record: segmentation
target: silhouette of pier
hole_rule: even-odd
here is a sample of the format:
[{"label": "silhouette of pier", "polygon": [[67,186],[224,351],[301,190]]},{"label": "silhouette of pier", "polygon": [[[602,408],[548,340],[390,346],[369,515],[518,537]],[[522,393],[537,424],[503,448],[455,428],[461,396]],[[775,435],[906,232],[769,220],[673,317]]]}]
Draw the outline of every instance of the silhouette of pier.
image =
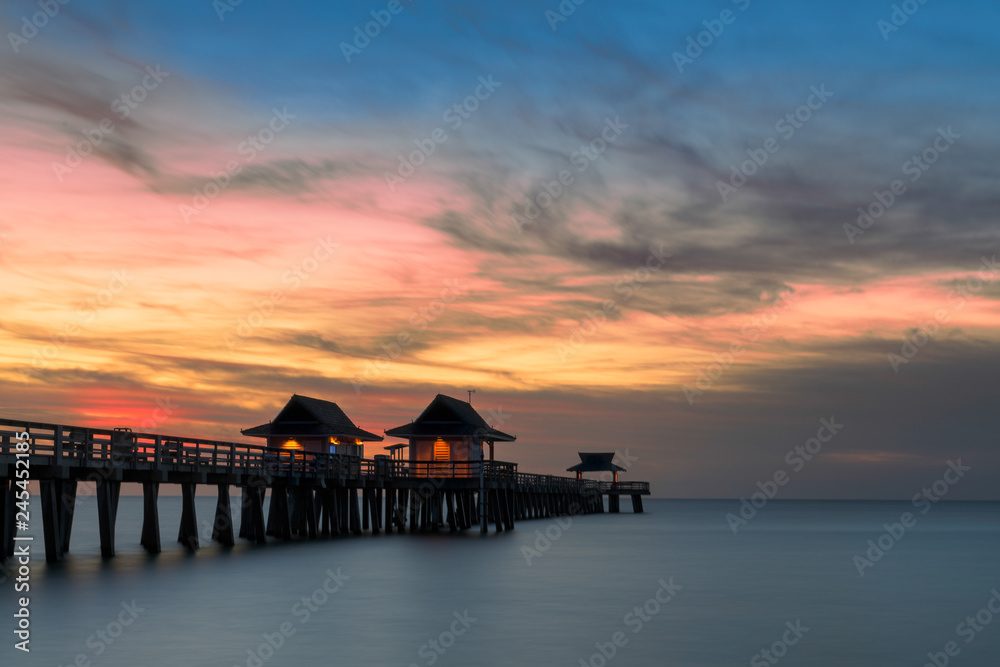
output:
[{"label": "silhouette of pier", "polygon": [[[230,547],[238,538],[265,545],[269,537],[281,539],[439,530],[462,531],[479,526],[480,532],[512,530],[518,520],[605,512],[604,495],[615,512],[621,495],[632,496],[634,512],[642,512],[641,496],[650,494],[648,482],[610,482],[518,472],[517,463],[489,460],[403,460],[380,455],[370,459],[346,454],[281,449],[273,447],[160,434],[0,419],[0,516],[2,520],[1,558],[13,554],[18,498],[16,442],[18,434],[27,433],[30,480],[39,484],[47,562],[58,562],[70,549],[78,483],[95,483],[102,557],[115,556],[116,519],[122,483],[138,483],[143,489],[143,523],[139,543],[150,553],[160,553],[161,539],[157,501],[161,484],[181,486],[182,514],[176,540],[192,550],[199,548],[195,497],[198,487],[214,488],[217,494],[212,539]],[[238,527],[232,520],[230,488],[240,490],[241,513]],[[265,517],[265,498],[271,498]]]}]

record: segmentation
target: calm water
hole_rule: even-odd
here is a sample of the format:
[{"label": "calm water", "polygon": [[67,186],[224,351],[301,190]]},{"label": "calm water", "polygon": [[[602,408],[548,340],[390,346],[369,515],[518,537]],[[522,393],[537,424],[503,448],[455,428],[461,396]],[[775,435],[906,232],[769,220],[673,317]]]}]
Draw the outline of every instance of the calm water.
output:
[{"label": "calm water", "polygon": [[[528,521],[501,535],[367,536],[221,550],[211,544],[190,557],[173,544],[180,513],[180,498],[160,498],[164,554],[151,559],[140,549],[141,498],[122,497],[118,521],[118,557],[106,563],[100,559],[93,497],[80,500],[70,559],[56,568],[34,565],[31,591],[32,637],[30,657],[11,648],[12,581],[2,583],[3,638],[1,665],[231,665],[557,665],[606,664],[595,644],[602,644],[610,665],[708,666],[770,664],[759,652],[773,649],[780,665],[920,666],[954,640],[960,653],[949,662],[964,667],[1000,666],[1000,620],[984,609],[995,588],[1000,590],[1000,503],[955,503],[936,506],[861,577],[853,560],[911,505],[904,503],[774,501],[735,536],[723,518],[738,505],[731,501],[646,501],[647,513],[577,517],[563,529],[553,520]],[[199,498],[199,518],[212,517],[213,499]],[[958,623],[980,612],[978,631]],[[554,540],[536,545],[537,531],[548,531]],[[40,539],[40,510],[34,507],[33,529]],[[670,601],[663,585],[680,585]],[[264,635],[280,646],[272,651]]]}]

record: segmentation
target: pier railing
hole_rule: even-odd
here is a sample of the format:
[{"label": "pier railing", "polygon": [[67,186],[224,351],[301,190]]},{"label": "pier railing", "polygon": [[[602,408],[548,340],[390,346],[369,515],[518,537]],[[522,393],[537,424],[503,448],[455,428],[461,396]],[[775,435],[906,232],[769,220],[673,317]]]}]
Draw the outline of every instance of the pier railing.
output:
[{"label": "pier railing", "polygon": [[464,460],[417,461],[382,459],[376,457],[374,461],[364,460],[367,474],[395,478],[422,478],[433,477],[456,478],[479,478],[481,468],[485,478],[497,481],[515,481],[517,473],[517,463],[487,460],[481,462],[477,460],[470,461]]},{"label": "pier railing", "polygon": [[28,431],[31,455],[48,459],[39,463],[59,466],[200,472],[260,473],[336,477],[347,479],[357,478],[369,470],[370,462],[356,456],[276,449],[258,445],[146,433],[134,433],[128,430],[73,427],[53,424],[0,419],[0,454],[12,454],[17,433]]},{"label": "pier railing", "polygon": [[649,493],[648,482],[610,482],[518,472],[516,463],[492,460],[478,461],[415,461],[391,459],[382,455],[369,460],[356,456],[271,448],[266,446],[159,434],[134,432],[124,429],[89,428],[0,418],[0,455],[13,455],[17,433],[29,432],[31,457],[43,457],[37,464],[89,468],[119,468],[124,470],[230,473],[304,476],[350,480],[396,478],[435,478],[478,479],[482,470],[483,479],[493,482],[508,482],[528,490],[541,489],[571,492],[590,489],[602,493]]}]

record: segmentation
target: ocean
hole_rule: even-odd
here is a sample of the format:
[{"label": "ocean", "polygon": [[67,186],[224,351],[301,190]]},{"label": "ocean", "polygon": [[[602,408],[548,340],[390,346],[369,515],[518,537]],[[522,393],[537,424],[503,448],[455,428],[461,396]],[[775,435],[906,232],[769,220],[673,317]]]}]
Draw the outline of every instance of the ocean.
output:
[{"label": "ocean", "polygon": [[44,565],[40,506],[33,504],[31,533],[37,536],[30,581],[30,655],[14,649],[14,580],[0,584],[3,625],[0,665],[241,666],[303,665],[470,666],[514,665],[719,667],[724,665],[917,666],[996,667],[1000,662],[1000,602],[1000,503],[942,502],[922,514],[907,502],[771,501],[734,533],[725,517],[740,510],[738,501],[646,499],[644,514],[632,514],[627,499],[621,513],[523,521],[506,533],[418,534],[347,537],[220,549],[206,538],[215,502],[209,493],[197,498],[203,548],[191,556],[174,542],[180,515],[180,497],[160,497],[162,554],[149,558],[139,546],[142,498],[122,496],[117,523],[117,557],[100,559],[95,500],[84,496],[78,504],[70,556],[57,566]]}]

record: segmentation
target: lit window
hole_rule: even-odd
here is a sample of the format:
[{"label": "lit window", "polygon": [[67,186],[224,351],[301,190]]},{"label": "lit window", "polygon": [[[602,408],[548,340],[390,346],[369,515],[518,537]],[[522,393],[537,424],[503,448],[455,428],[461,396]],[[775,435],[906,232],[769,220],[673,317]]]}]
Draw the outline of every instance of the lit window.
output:
[{"label": "lit window", "polygon": [[296,450],[302,450],[303,446],[299,443],[293,439],[288,439],[282,446],[283,449]]},{"label": "lit window", "polygon": [[339,445],[340,443],[338,438],[334,437],[330,437],[329,440],[331,445]]},{"label": "lit window", "polygon": [[434,461],[445,461],[449,460],[450,453],[449,448],[449,444],[439,437],[434,443]]}]

